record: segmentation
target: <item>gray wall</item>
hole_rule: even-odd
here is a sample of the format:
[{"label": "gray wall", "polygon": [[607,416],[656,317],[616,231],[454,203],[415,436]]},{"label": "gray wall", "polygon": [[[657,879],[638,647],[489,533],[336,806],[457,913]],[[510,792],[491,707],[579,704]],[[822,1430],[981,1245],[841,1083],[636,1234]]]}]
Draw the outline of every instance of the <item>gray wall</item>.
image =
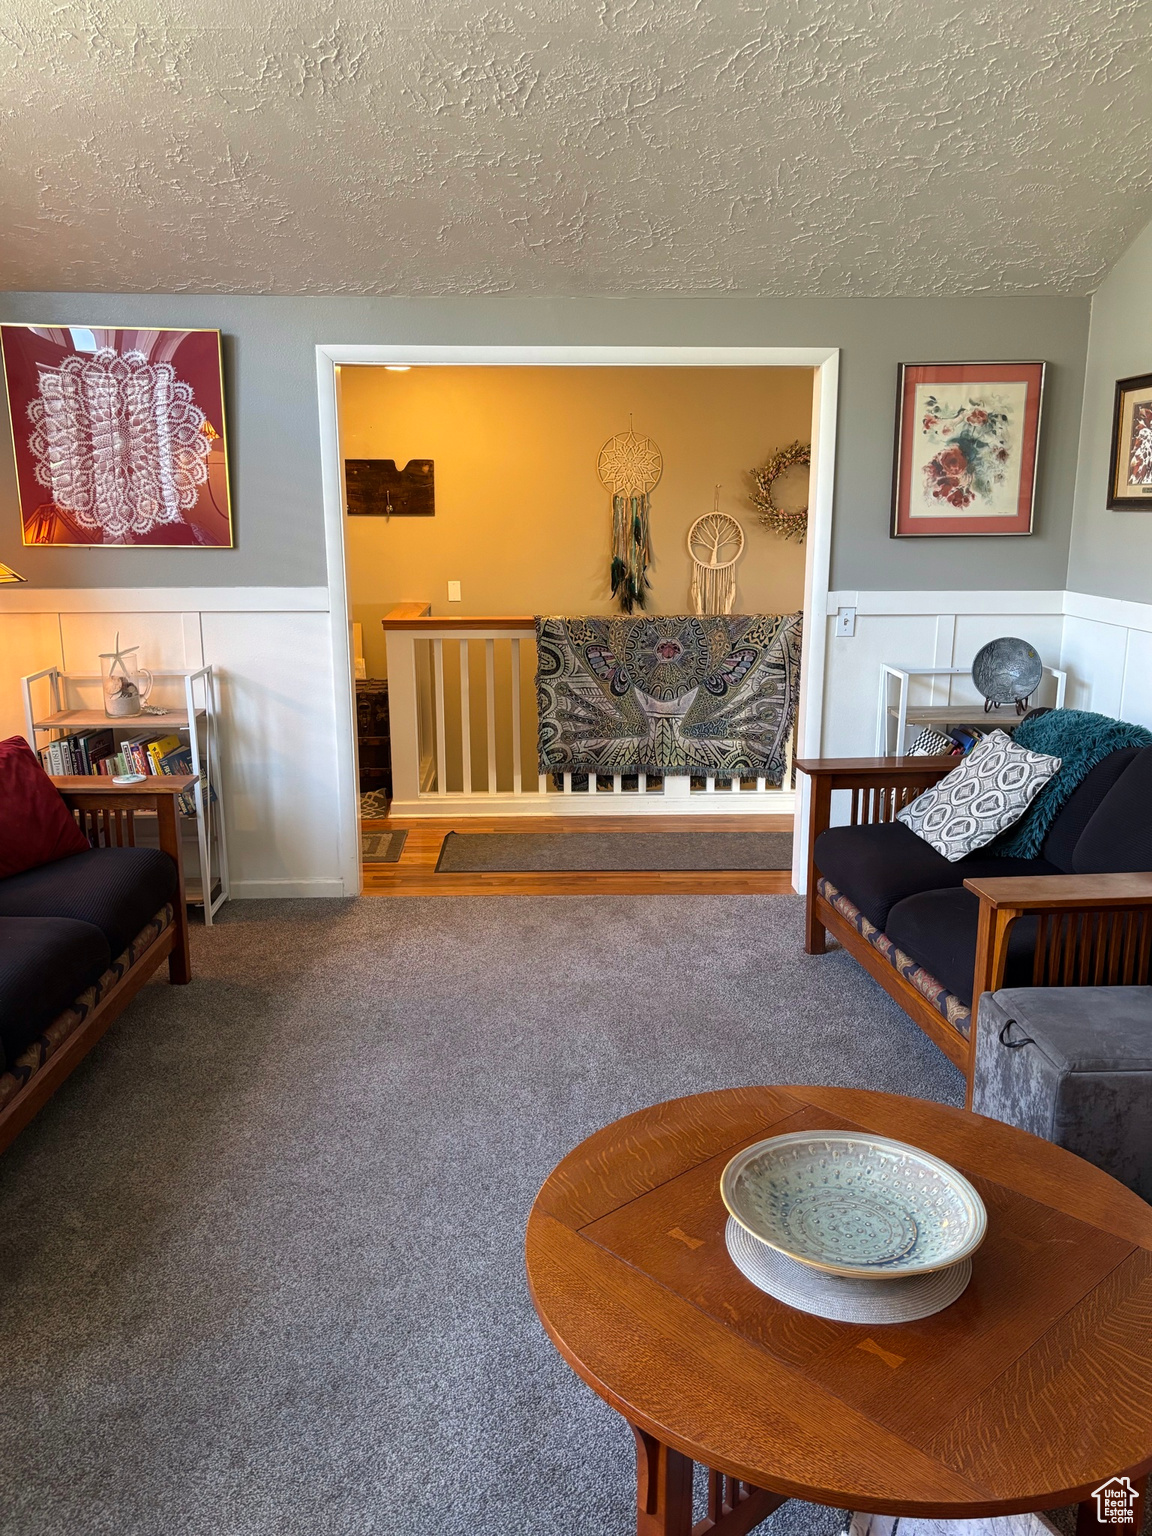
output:
[{"label": "gray wall", "polygon": [[[764,300],[709,298],[696,300],[332,299],[153,295],[0,294],[0,320],[31,323],[219,327],[225,335],[225,377],[237,547],[234,551],[21,548],[12,456],[0,450],[0,557],[41,587],[317,585],[326,581],[321,508],[314,347],[317,342],[542,343],[685,345],[835,345],[843,349],[832,584],[841,588],[920,589],[1062,589],[1065,584],[1089,313],[1088,300],[1053,298],[972,298],[949,300]],[[1027,539],[888,540],[896,364],[901,361],[1037,359],[1048,361],[1035,536]]]},{"label": "gray wall", "polygon": [[1152,602],[1152,506],[1146,511],[1109,511],[1106,507],[1115,380],[1152,372],[1152,233],[1150,224],[1112,270],[1092,301],[1090,338],[1086,376],[1084,407],[1067,587],[1073,591],[1144,602]]}]

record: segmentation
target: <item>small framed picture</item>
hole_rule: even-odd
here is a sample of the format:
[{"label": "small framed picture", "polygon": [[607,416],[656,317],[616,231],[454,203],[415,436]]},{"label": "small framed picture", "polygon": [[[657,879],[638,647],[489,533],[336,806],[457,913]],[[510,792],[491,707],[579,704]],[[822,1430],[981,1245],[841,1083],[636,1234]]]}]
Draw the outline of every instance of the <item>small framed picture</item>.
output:
[{"label": "small framed picture", "polygon": [[1116,382],[1107,508],[1114,510],[1152,510],[1152,373],[1120,380]]},{"label": "small framed picture", "polygon": [[1031,534],[1033,526],[1037,457],[1045,366],[1044,362],[900,364],[898,381],[891,537],[960,537]]}]

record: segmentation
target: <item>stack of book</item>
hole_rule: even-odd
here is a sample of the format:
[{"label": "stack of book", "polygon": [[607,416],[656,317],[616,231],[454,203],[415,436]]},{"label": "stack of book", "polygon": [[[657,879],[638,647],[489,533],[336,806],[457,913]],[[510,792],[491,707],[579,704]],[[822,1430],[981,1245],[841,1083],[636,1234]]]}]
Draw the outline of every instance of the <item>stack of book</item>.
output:
[{"label": "stack of book", "polygon": [[[46,771],[51,775],[117,776],[139,773],[149,775],[189,775],[193,772],[191,750],[178,735],[155,736],[150,733],[121,741],[118,748],[110,728],[77,733],[60,738],[40,750],[39,756]],[[190,791],[178,796],[181,813],[191,817],[196,811],[194,794]],[[213,802],[217,798],[211,785],[206,785],[208,795]]]}]

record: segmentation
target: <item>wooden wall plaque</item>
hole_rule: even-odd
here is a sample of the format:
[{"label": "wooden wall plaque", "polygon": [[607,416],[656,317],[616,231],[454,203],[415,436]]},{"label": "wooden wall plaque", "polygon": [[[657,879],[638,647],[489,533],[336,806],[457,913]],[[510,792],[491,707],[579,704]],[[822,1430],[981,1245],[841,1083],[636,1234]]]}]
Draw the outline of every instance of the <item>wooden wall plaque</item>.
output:
[{"label": "wooden wall plaque", "polygon": [[435,511],[434,494],[434,461],[430,459],[411,459],[399,470],[394,460],[345,459],[345,482],[348,514],[370,516],[433,516]]}]

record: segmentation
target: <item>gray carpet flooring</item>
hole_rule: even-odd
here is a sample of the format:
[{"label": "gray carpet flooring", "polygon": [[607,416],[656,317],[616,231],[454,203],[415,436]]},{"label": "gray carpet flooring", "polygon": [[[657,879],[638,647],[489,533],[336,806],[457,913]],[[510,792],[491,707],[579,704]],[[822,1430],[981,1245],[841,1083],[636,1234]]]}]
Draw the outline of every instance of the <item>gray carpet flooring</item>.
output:
[{"label": "gray carpet flooring", "polygon": [[[624,1424],[569,1372],[543,1334],[525,1292],[522,1228],[536,1188],[565,1151],[604,1122],[661,1098],[719,1086],[768,1081],[875,1085],[960,1103],[961,1077],[846,955],[804,956],[798,898],[562,897],[232,903],[214,930],[194,932],[195,982],[183,989],[154,981],[0,1162],[0,1523],[6,1536],[497,1536],[624,1536],[633,1527],[633,1445]],[[792,1504],[761,1528],[770,1536],[824,1536],[843,1527],[837,1512]]]},{"label": "gray carpet flooring", "polygon": [[620,871],[772,870],[792,868],[792,834],[788,832],[637,832],[585,833],[569,831],[562,833],[447,833],[436,865],[437,872]]}]

